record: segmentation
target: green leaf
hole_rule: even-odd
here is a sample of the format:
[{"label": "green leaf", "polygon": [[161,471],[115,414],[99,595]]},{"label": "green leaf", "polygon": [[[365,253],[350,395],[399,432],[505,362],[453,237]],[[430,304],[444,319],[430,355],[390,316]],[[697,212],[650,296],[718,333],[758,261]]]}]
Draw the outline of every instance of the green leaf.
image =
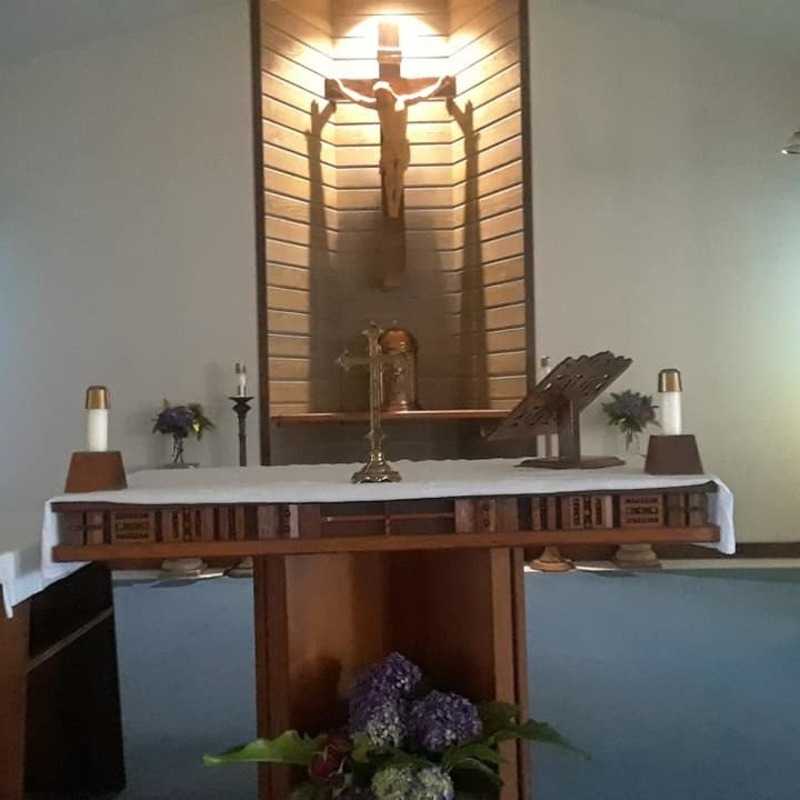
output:
[{"label": "green leaf", "polygon": [[368,762],[370,754],[376,750],[369,736],[360,732],[353,737],[353,748],[351,752],[351,757],[355,762],[364,764]]},{"label": "green leaf", "polygon": [[495,769],[489,766],[477,758],[466,757],[461,759],[453,769],[454,772],[466,770],[479,772],[491,781],[495,785],[499,787],[503,785],[503,783]]},{"label": "green leaf", "polygon": [[481,703],[478,707],[479,714],[482,723],[484,735],[490,737],[496,732],[502,730],[511,728],[518,724],[519,716],[519,710],[515,705],[508,703],[496,701]]},{"label": "green leaf", "polygon": [[591,758],[590,754],[574,745],[554,728],[546,722],[539,722],[535,720],[528,720],[523,724],[504,731],[498,731],[495,735],[495,741],[501,741],[511,739],[521,739],[534,742],[540,742],[553,745],[577,754],[588,760]]},{"label": "green leaf", "polygon": [[297,731],[288,731],[274,739],[258,739],[240,747],[233,748],[218,755],[205,755],[203,760],[206,766],[215,766],[223,764],[246,762],[261,762],[308,767],[315,753],[320,752],[324,745],[325,737],[312,738],[298,735]]},{"label": "green leaf", "polygon": [[442,759],[442,768],[447,771],[458,769],[462,759],[477,759],[495,765],[502,763],[502,758],[496,749],[489,744],[484,742],[473,742],[473,743],[457,746],[450,747],[444,753]]}]

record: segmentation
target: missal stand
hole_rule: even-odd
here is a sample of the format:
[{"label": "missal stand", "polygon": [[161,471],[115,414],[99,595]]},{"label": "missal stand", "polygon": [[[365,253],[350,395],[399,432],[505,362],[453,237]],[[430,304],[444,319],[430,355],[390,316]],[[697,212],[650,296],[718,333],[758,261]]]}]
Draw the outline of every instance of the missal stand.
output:
[{"label": "missal stand", "polygon": [[488,436],[489,440],[518,439],[522,437],[534,438],[540,434],[552,433],[555,429],[558,435],[559,453],[558,457],[529,459],[518,466],[557,469],[594,469],[621,465],[625,462],[615,457],[582,457],[580,441],[580,413],[615,381],[631,365],[632,360],[606,351],[590,356],[570,357],[558,364],[510,413],[497,429]]}]

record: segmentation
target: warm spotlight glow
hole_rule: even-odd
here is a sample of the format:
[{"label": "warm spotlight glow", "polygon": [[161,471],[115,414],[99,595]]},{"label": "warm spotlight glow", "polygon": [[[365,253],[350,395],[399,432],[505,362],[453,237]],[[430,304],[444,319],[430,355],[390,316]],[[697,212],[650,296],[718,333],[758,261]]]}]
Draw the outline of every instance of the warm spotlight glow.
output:
[{"label": "warm spotlight glow", "polygon": [[346,38],[363,38],[373,51],[378,37],[378,26],[380,22],[385,21],[397,23],[400,34],[401,46],[403,50],[415,46],[411,43],[418,37],[434,35],[435,31],[426,23],[412,15],[395,13],[383,13],[365,19],[359,22],[347,31]]}]

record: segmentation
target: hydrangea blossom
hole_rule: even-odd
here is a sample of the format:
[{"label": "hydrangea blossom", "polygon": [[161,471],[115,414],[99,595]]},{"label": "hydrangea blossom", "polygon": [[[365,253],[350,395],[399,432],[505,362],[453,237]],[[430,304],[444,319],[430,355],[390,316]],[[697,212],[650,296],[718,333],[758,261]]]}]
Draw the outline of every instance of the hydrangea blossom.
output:
[{"label": "hydrangea blossom", "polygon": [[459,745],[478,737],[482,731],[482,726],[477,709],[469,700],[457,694],[432,691],[425,697],[412,704],[408,722],[409,732],[423,748],[433,752],[441,752],[453,745]]},{"label": "hydrangea blossom", "polygon": [[350,703],[350,726],[353,733],[365,733],[375,747],[399,747],[406,735],[407,729],[402,708],[403,700],[374,691],[361,695],[352,697]]},{"label": "hydrangea blossom", "polygon": [[420,769],[410,765],[385,768],[377,773],[372,780],[372,789],[376,800],[453,800],[454,794],[454,788],[451,780],[448,775],[439,768],[433,766]]},{"label": "hydrangea blossom", "polygon": [[407,733],[405,721],[407,709],[407,698],[417,686],[422,676],[419,668],[398,653],[393,653],[366,671],[355,683],[350,699],[350,728],[353,733],[366,733],[375,747],[399,746]]},{"label": "hydrangea blossom", "polygon": [[385,658],[365,671],[356,682],[353,690],[354,694],[365,689],[372,691],[377,690],[383,693],[406,697],[412,693],[419,683],[422,677],[422,672],[418,667],[399,653],[393,652]]}]

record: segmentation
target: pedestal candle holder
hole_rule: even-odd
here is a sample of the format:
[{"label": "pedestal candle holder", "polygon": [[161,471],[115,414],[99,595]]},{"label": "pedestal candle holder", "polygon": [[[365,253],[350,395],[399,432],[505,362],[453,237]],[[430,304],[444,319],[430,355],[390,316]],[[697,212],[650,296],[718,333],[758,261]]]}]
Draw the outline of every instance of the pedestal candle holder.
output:
[{"label": "pedestal candle holder", "polygon": [[65,486],[65,493],[82,493],[98,491],[114,491],[127,488],[126,475],[120,451],[95,452],[91,451],[79,451],[72,454]]},{"label": "pedestal candle holder", "polygon": [[704,472],[695,436],[686,434],[680,435],[650,435],[645,467],[645,472],[654,475],[698,475]]},{"label": "pedestal candle holder", "polygon": [[239,466],[247,466],[247,438],[246,421],[247,415],[251,409],[250,403],[254,398],[251,396],[232,396],[228,398],[233,402],[233,409],[237,416],[238,420],[239,462]]}]

